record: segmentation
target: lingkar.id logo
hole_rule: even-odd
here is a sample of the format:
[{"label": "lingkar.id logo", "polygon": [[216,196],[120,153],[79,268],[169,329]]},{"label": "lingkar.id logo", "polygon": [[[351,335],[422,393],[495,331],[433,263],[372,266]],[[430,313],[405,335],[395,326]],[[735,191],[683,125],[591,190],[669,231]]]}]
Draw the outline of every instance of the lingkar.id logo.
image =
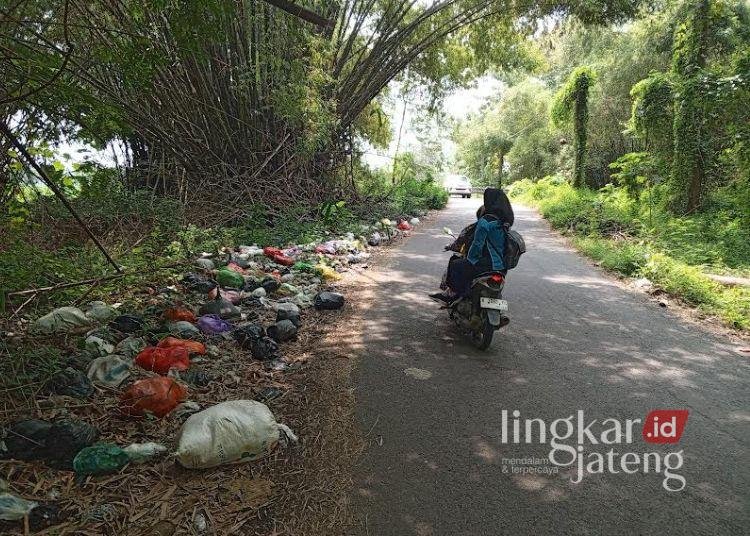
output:
[{"label": "lingkar.id logo", "polygon": [[613,448],[604,453],[596,451],[586,452],[586,445],[629,445],[633,443],[634,430],[637,425],[642,423],[641,436],[646,443],[660,445],[677,444],[682,436],[689,414],[688,410],[663,409],[650,411],[644,420],[607,418],[600,422],[596,419],[586,422],[583,410],[578,410],[576,414],[554,420],[548,425],[542,418],[522,419],[519,410],[501,410],[501,443],[549,444],[551,448],[547,458],[554,465],[560,467],[575,467],[576,473],[570,481],[577,484],[582,481],[584,473],[594,474],[607,472],[613,474],[655,473],[664,475],[662,483],[664,489],[671,492],[684,490],[687,480],[681,475],[674,473],[683,467],[683,450],[664,453],[654,451],[641,453],[632,451],[618,452]]}]

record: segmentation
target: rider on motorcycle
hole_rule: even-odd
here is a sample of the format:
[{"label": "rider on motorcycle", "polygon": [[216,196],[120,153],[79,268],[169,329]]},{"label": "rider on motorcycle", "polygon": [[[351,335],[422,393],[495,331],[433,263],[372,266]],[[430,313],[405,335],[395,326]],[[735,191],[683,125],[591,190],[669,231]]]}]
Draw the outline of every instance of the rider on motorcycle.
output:
[{"label": "rider on motorcycle", "polygon": [[505,231],[514,224],[514,216],[511,204],[507,196],[501,189],[493,188],[487,188],[484,193],[484,213],[477,221],[472,242],[465,257],[454,256],[449,262],[446,281],[448,288],[443,292],[429,295],[433,299],[442,303],[451,303],[457,299],[465,296],[469,293],[472,280],[483,273],[490,272],[506,272],[503,257],[503,253],[505,246]]}]

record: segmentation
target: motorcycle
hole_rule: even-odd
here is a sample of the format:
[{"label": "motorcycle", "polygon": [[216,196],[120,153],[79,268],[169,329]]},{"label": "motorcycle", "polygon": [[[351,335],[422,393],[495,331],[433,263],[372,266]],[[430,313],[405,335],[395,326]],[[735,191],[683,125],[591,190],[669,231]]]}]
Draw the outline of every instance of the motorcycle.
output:
[{"label": "motorcycle", "polygon": [[[507,301],[501,298],[506,276],[499,272],[487,272],[474,279],[471,284],[471,289],[469,295],[442,307],[449,310],[449,316],[469,337],[473,345],[480,350],[486,350],[490,345],[495,332],[509,323],[509,317],[505,314],[509,309]],[[463,255],[461,251],[452,250],[449,245],[445,250],[451,250],[459,255]],[[453,236],[450,230],[446,229],[446,234]]]}]

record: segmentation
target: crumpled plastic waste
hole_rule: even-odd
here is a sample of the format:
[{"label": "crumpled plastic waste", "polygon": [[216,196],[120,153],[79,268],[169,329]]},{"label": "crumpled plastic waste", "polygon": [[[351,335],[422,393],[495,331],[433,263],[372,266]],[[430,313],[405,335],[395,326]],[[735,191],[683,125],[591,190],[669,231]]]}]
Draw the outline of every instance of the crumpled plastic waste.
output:
[{"label": "crumpled plastic waste", "polygon": [[201,332],[208,335],[213,335],[227,332],[233,329],[232,325],[219,317],[218,315],[213,314],[209,315],[200,316],[197,323]]},{"label": "crumpled plastic waste", "polygon": [[311,273],[315,273],[315,267],[311,264],[307,262],[300,261],[295,263],[292,267],[293,270],[300,272]]},{"label": "crumpled plastic waste", "polygon": [[138,337],[132,337],[132,336],[124,339],[116,345],[114,352],[125,357],[133,358],[142,350],[147,346],[145,339]]},{"label": "crumpled plastic waste", "polygon": [[59,371],[52,376],[45,385],[46,390],[57,395],[69,396],[77,398],[89,398],[94,392],[94,388],[88,377],[82,372],[71,367],[68,367]]},{"label": "crumpled plastic waste", "polygon": [[292,266],[295,262],[294,258],[287,256],[283,254],[277,254],[272,257],[272,260],[278,264],[285,266]]},{"label": "crumpled plastic waste", "polygon": [[145,322],[141,316],[129,314],[123,314],[112,320],[109,325],[114,330],[124,333],[132,333],[144,330]]},{"label": "crumpled plastic waste", "polygon": [[33,501],[29,501],[7,492],[0,493],[0,520],[11,521],[21,520],[31,512],[34,508],[38,506],[38,503]]},{"label": "crumpled plastic waste", "polygon": [[199,335],[201,331],[198,327],[191,323],[186,321],[179,321],[168,324],[167,329],[168,327],[169,332],[179,337],[186,338],[190,338]]},{"label": "crumpled plastic waste", "polygon": [[89,366],[87,376],[93,383],[106,385],[112,387],[117,387],[130,377],[132,363],[131,359],[120,355],[114,354],[112,355],[104,356],[94,359]]},{"label": "crumpled plastic waste", "polygon": [[30,419],[11,424],[5,431],[5,439],[0,445],[0,457],[19,460],[46,460],[51,467],[62,469],[70,469],[74,457],[81,449],[94,443],[99,435],[98,430],[84,421],[69,419],[53,422],[35,419]]},{"label": "crumpled plastic waste", "polygon": [[117,310],[102,301],[93,301],[88,304],[84,314],[95,323],[105,323],[117,316]]},{"label": "crumpled plastic waste", "polygon": [[276,321],[290,320],[298,329],[301,325],[300,309],[296,304],[288,302],[283,303],[278,303],[274,305],[276,312]]},{"label": "crumpled plastic waste", "polygon": [[130,385],[123,393],[120,398],[120,408],[122,413],[129,416],[144,416],[147,412],[159,417],[163,417],[173,410],[187,396],[187,389],[172,378],[164,376],[158,376],[137,381]]},{"label": "crumpled plastic waste", "polygon": [[194,273],[186,273],[181,282],[189,290],[202,293],[207,293],[218,286],[217,282]]},{"label": "crumpled plastic waste", "polygon": [[252,357],[258,360],[269,360],[277,357],[278,345],[276,341],[268,336],[267,336],[254,340],[250,343],[250,350]]},{"label": "crumpled plastic waste", "polygon": [[38,532],[60,523],[64,520],[65,516],[58,504],[40,504],[32,509],[29,515],[29,527],[32,532]]},{"label": "crumpled plastic waste", "polygon": [[283,284],[286,283],[290,283],[294,281],[295,277],[293,273],[289,273],[281,276],[279,282]]},{"label": "crumpled plastic waste", "polygon": [[196,367],[191,367],[189,370],[182,372],[178,375],[179,379],[192,386],[197,387],[204,387],[210,384],[214,378],[206,368]]},{"label": "crumpled plastic waste", "polygon": [[226,267],[227,270],[230,270],[236,272],[240,274],[244,274],[246,272],[245,271],[244,267],[243,267],[238,264],[234,262],[229,262]]},{"label": "crumpled plastic waste", "polygon": [[283,255],[282,251],[278,248],[269,246],[263,248],[263,254],[267,257],[271,259],[273,259],[274,256],[279,255]]},{"label": "crumpled plastic waste", "polygon": [[255,298],[261,298],[266,297],[267,293],[266,289],[261,286],[259,287],[254,289],[249,295]]},{"label": "crumpled plastic waste", "polygon": [[216,272],[216,280],[220,286],[239,289],[242,289],[245,281],[242,274],[230,269],[222,268]]},{"label": "crumpled plastic waste", "polygon": [[255,256],[259,256],[264,254],[264,250],[256,245],[250,246],[239,246],[238,250],[241,254],[246,255],[250,257]]},{"label": "crumpled plastic waste", "polygon": [[114,352],[114,345],[99,337],[91,335],[85,339],[85,350],[93,356],[103,356],[111,354]]},{"label": "crumpled plastic waste", "polygon": [[314,303],[315,308],[319,310],[335,310],[343,307],[345,300],[342,294],[334,292],[321,292],[315,296]]},{"label": "crumpled plastic waste", "polygon": [[157,348],[168,348],[181,347],[186,349],[191,354],[202,355],[206,354],[206,348],[204,344],[200,342],[191,340],[175,338],[175,337],[168,336],[157,343]]},{"label": "crumpled plastic waste", "polygon": [[200,406],[197,402],[191,401],[187,401],[178,405],[174,410],[174,414],[178,419],[182,419],[197,412],[201,410]]},{"label": "crumpled plastic waste", "polygon": [[76,455],[73,461],[73,469],[78,476],[101,475],[112,473],[117,471],[129,463],[130,459],[127,453],[122,449],[116,445],[109,443],[100,443],[83,449]]},{"label": "crumpled plastic waste", "polygon": [[334,281],[339,279],[342,277],[332,268],[324,264],[320,263],[315,266],[316,271],[325,281]]},{"label": "crumpled plastic waste", "polygon": [[[240,304],[245,294],[241,291],[230,290],[220,289],[216,288],[218,289],[214,289],[208,293],[208,299],[213,300],[219,296],[235,305]],[[246,282],[244,288],[247,288],[247,279],[245,279]]]},{"label": "crumpled plastic waste", "polygon": [[201,269],[208,271],[214,270],[215,266],[214,262],[210,259],[206,258],[198,258],[195,262],[195,266]]},{"label": "crumpled plastic waste", "polygon": [[190,367],[189,351],[184,347],[170,347],[166,348],[148,347],[139,353],[135,360],[135,364],[146,370],[149,370],[161,375],[165,375],[172,369],[181,371],[186,370]]},{"label": "crumpled plastic waste", "polygon": [[411,231],[412,227],[410,223],[405,220],[401,220],[397,225],[397,229],[404,231]]},{"label": "crumpled plastic waste", "polygon": [[144,443],[134,443],[122,449],[127,455],[130,461],[136,464],[141,464],[146,462],[155,457],[167,452],[167,447],[158,443],[150,442]]},{"label": "crumpled plastic waste", "polygon": [[279,288],[280,284],[279,280],[272,276],[268,276],[263,278],[261,282],[261,287],[265,289],[267,293],[271,293],[275,291]]},{"label": "crumpled plastic waste", "polygon": [[282,432],[293,442],[297,442],[297,438],[287,426],[277,423],[270,409],[262,403],[251,400],[234,400],[218,404],[190,416],[183,425],[180,433],[176,455],[178,462],[185,467],[194,469],[215,467],[221,465],[255,460],[264,457],[274,449],[278,443]]},{"label": "crumpled plastic waste", "polygon": [[217,315],[224,319],[238,317],[241,315],[241,310],[230,301],[218,296],[216,298],[205,303],[200,307],[199,312],[202,315]]},{"label": "crumpled plastic waste", "polygon": [[277,322],[266,329],[268,336],[278,342],[284,342],[293,338],[297,335],[298,328],[291,320],[285,319]]},{"label": "crumpled plastic waste", "polygon": [[266,336],[266,332],[262,325],[253,323],[244,323],[246,324],[241,324],[236,327],[232,334],[234,338],[241,348],[249,350],[253,342]]},{"label": "crumpled plastic waste", "polygon": [[33,333],[44,334],[52,334],[67,333],[89,327],[92,323],[90,318],[85,315],[81,310],[75,307],[61,307],[37,319],[32,325],[30,329]]},{"label": "crumpled plastic waste", "polygon": [[193,311],[183,308],[176,307],[172,307],[165,310],[164,314],[164,318],[169,321],[174,322],[181,321],[185,321],[193,323],[197,321],[197,318]]},{"label": "crumpled plastic waste", "polygon": [[420,223],[420,219],[416,217],[414,217],[409,220],[410,225],[415,226],[419,224]]}]

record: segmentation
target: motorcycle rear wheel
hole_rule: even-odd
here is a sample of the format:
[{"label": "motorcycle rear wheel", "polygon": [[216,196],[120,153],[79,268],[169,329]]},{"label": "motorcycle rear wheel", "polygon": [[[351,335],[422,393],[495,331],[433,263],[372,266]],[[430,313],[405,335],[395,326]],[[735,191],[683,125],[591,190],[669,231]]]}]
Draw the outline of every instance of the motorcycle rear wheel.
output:
[{"label": "motorcycle rear wheel", "polygon": [[480,350],[486,350],[491,344],[495,329],[490,323],[488,318],[484,315],[481,329],[479,330],[472,331],[471,336],[471,341],[476,348]]}]

